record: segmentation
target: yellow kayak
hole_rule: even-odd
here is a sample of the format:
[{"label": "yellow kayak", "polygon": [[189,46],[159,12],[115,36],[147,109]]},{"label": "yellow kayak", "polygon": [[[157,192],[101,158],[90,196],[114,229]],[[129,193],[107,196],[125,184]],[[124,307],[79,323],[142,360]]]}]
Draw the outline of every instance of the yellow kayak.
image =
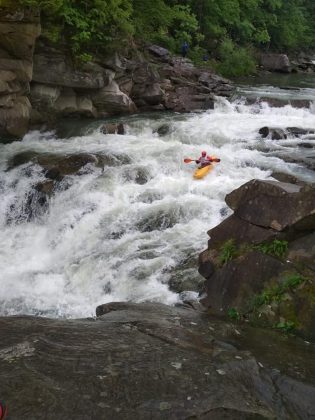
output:
[{"label": "yellow kayak", "polygon": [[213,168],[213,165],[209,164],[211,165],[204,166],[206,167],[196,169],[193,176],[196,179],[201,179],[205,177]]}]

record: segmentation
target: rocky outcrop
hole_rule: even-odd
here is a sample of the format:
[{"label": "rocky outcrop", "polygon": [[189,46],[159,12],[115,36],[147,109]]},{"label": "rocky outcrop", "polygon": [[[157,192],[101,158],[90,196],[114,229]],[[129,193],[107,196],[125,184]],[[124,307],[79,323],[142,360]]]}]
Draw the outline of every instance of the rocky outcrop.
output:
[{"label": "rocky outcrop", "polygon": [[[46,121],[50,119],[62,116],[73,115],[92,117],[99,117],[129,113],[140,111],[171,110],[179,112],[186,112],[213,107],[214,95],[230,96],[232,88],[228,81],[209,72],[197,68],[188,60],[171,56],[168,50],[155,45],[150,46],[145,54],[138,52],[135,57],[125,58],[120,57],[116,54],[110,58],[99,58],[97,63],[90,63],[83,66],[78,71],[66,54],[52,48],[48,48],[40,41],[37,45],[34,57],[34,75],[31,87],[31,102],[37,113],[33,113],[34,122]],[[48,74],[44,71],[48,67],[54,70]]]},{"label": "rocky outcrop", "polygon": [[264,126],[264,127],[260,128],[259,130],[259,134],[261,134],[262,138],[266,138],[269,137],[273,140],[276,140],[287,139],[288,136],[293,137],[297,137],[310,135],[314,134],[314,130],[310,129],[304,129],[296,127],[287,127],[285,130],[278,128]]},{"label": "rocky outcrop", "polygon": [[152,44],[145,52],[133,51],[128,58],[114,54],[110,57],[97,57],[94,62],[83,64],[75,63],[68,51],[63,48],[52,46],[41,38],[34,44],[40,33],[39,11],[19,10],[13,13],[5,9],[0,9],[0,133],[20,137],[27,132],[29,125],[38,126],[44,123],[54,123],[58,118],[72,116],[94,118],[133,113],[139,111],[171,110],[181,112],[212,108],[215,95],[229,96],[233,90],[228,81],[209,72],[196,68],[190,60],[174,57],[164,48]]},{"label": "rocky outcrop", "polygon": [[286,54],[266,53],[265,54],[261,54],[259,58],[259,62],[262,67],[267,70],[280,72],[287,73],[291,72],[291,64],[289,59],[287,55]]},{"label": "rocky outcrop", "polygon": [[11,11],[2,7],[0,10],[0,134],[6,136],[20,137],[27,131],[29,123],[31,111],[31,104],[28,97],[29,89],[29,83],[32,79],[33,64],[32,59],[36,38],[40,35],[39,12],[27,10],[29,9]]},{"label": "rocky outcrop", "polygon": [[301,53],[296,57],[295,57],[291,60],[291,64],[293,68],[293,71],[300,73],[312,73],[315,71],[315,67],[314,56],[305,54],[306,53]]},{"label": "rocky outcrop", "polygon": [[[215,419],[275,419],[284,420],[290,418],[309,419],[315,416],[314,405],[315,389],[310,383],[315,371],[312,355],[314,350],[301,341],[282,340],[274,334],[251,330],[248,326],[238,326],[205,317],[200,311],[184,306],[175,308],[153,303],[136,304],[116,302],[97,307],[97,319],[67,320],[55,320],[31,317],[10,317],[0,318],[0,366],[2,377],[7,380],[1,382],[1,398],[6,401],[12,419],[32,418],[37,419],[63,418],[154,419],[208,418]],[[263,349],[255,357],[258,348]]]},{"label": "rocky outcrop", "polygon": [[235,213],[207,233],[210,237],[208,248],[201,254],[199,271],[206,279],[206,295],[203,299],[203,304],[216,314],[227,314],[232,311],[238,317],[244,317],[259,324],[291,329],[307,337],[315,338],[315,307],[314,303],[315,291],[314,250],[315,210],[315,187],[303,184],[292,184],[274,181],[253,180],[227,195],[226,202]]}]

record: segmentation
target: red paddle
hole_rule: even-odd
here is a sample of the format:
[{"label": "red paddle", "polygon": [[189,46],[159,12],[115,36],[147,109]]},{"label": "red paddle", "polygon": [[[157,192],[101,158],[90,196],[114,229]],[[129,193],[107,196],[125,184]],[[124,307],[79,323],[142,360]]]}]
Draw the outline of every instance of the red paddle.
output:
[{"label": "red paddle", "polygon": [[[196,160],[188,158],[185,158],[184,161],[186,163],[196,162]],[[218,162],[216,163],[220,162],[220,159],[216,158],[214,158],[210,161],[213,162]]]}]

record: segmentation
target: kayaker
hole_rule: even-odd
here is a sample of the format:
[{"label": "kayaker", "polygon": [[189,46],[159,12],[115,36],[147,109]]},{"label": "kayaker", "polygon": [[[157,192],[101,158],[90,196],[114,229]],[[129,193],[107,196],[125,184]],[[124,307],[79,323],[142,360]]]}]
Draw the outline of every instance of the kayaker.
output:
[{"label": "kayaker", "polygon": [[199,164],[199,168],[202,168],[209,165],[214,161],[220,161],[217,159],[214,160],[211,156],[207,156],[207,152],[206,151],[202,151],[201,155],[196,161],[197,164]]}]

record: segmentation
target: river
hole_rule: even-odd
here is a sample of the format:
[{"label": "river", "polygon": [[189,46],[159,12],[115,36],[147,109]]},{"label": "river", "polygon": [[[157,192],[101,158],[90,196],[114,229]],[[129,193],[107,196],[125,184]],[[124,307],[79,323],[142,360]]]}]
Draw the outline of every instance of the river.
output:
[{"label": "river", "polygon": [[[214,109],[202,113],[137,115],[121,118],[126,127],[127,135],[104,135],[99,130],[104,121],[90,121],[80,124],[71,122],[72,135],[60,139],[55,132],[30,131],[21,142],[0,144],[0,315],[30,314],[72,318],[93,316],[97,305],[113,301],[153,301],[174,304],[186,295],[197,296],[197,290],[179,294],[169,288],[169,283],[175,275],[183,281],[202,282],[196,268],[198,255],[207,245],[207,232],[231,213],[224,200],[226,194],[253,178],[270,179],[273,172],[287,173],[309,182],[314,182],[314,134],[297,138],[290,134],[286,140],[262,139],[258,132],[262,126],[281,128],[294,127],[315,130],[315,106],[295,108],[290,105],[283,107],[273,107],[259,100],[249,104],[246,98],[271,96],[278,98],[282,96],[315,100],[314,82],[306,86],[279,85],[257,80],[250,85],[241,84],[232,102],[218,98]],[[67,176],[50,199],[48,209],[27,220],[25,200],[37,183],[45,179],[41,167],[30,162],[8,170],[8,164],[15,154],[28,151],[66,155],[77,153],[99,154],[117,159],[117,165],[100,168],[88,164],[79,175]],[[193,180],[194,163],[184,164],[184,157],[197,158],[203,150],[222,159],[209,176],[199,181]],[[169,133],[160,137],[155,131],[163,124],[169,125]]]}]

